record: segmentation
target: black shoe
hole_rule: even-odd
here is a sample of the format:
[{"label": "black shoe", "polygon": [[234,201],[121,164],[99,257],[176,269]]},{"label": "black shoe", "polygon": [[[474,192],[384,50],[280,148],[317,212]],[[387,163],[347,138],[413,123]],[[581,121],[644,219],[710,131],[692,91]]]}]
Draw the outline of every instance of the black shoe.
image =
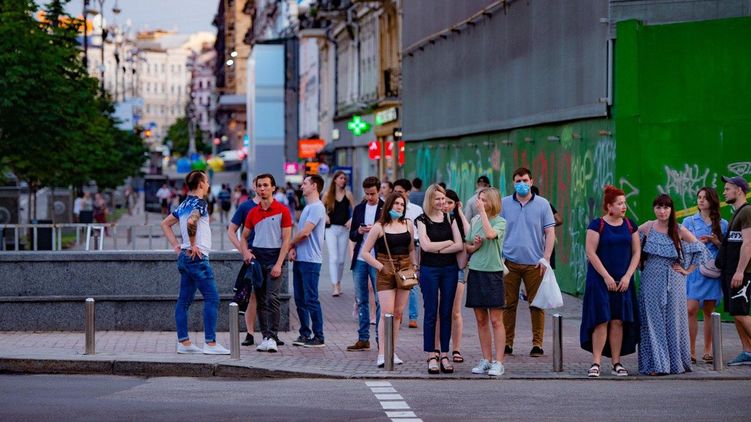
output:
[{"label": "black shoe", "polygon": [[304,337],[305,336],[300,335],[297,339],[295,339],[292,343],[293,346],[304,346],[309,339]]},{"label": "black shoe", "polygon": [[504,355],[508,356],[513,355],[513,348],[511,347],[512,346],[506,345],[504,349]]},{"label": "black shoe", "polygon": [[325,347],[324,340],[320,338],[316,337],[312,337],[314,338],[309,339],[305,342],[304,347],[309,348],[320,348]]},{"label": "black shoe", "polygon": [[244,346],[249,346],[254,345],[254,338],[252,334],[248,333],[246,333],[246,337],[244,341],[241,344]]},{"label": "black shoe", "polygon": [[279,339],[277,335],[274,335],[273,337],[277,345],[278,346],[282,346],[286,344],[281,340]]},{"label": "black shoe", "polygon": [[542,348],[538,346],[533,346],[533,347],[530,352],[530,356],[533,357],[540,357],[544,355],[544,352]]}]

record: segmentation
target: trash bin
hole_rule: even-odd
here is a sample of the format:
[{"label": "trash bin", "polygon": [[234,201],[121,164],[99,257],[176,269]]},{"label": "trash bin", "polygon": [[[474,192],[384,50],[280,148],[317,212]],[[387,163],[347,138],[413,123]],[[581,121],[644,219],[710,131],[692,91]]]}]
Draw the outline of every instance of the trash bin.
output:
[{"label": "trash bin", "polygon": [[[52,227],[45,227],[43,228],[37,228],[36,241],[36,248],[34,248],[34,229],[30,230],[29,234],[29,238],[31,241],[32,246],[32,250],[52,250],[53,243],[52,240]],[[32,220],[32,224],[51,224],[54,222],[51,220]]]}]

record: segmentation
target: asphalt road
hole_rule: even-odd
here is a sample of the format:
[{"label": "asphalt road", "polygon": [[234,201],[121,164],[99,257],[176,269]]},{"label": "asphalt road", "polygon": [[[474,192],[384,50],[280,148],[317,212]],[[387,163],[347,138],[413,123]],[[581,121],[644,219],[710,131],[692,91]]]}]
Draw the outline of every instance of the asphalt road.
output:
[{"label": "asphalt road", "polygon": [[283,380],[247,381],[219,379],[176,378],[147,378],[104,376],[4,375],[0,378],[0,421],[87,420],[161,420],[364,421],[384,421],[392,420],[411,421],[538,420],[624,420],[637,418],[651,420],[698,420],[747,421],[751,415],[751,384],[746,381],[701,381],[679,380],[617,381],[592,380],[552,381],[513,381],[507,380],[443,381]]}]

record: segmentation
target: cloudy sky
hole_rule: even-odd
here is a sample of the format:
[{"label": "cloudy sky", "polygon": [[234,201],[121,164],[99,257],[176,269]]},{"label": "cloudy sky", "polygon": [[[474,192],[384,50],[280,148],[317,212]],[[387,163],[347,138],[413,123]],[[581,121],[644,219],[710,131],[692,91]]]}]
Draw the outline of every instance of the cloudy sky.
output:
[{"label": "cloudy sky", "polygon": [[[218,7],[218,0],[118,0],[118,5],[122,11],[118,18],[118,23],[124,23],[127,19],[131,20],[134,31],[159,29],[174,30],[185,34],[202,31],[208,31],[213,33],[217,30],[211,24]],[[73,16],[81,16],[83,0],[72,0],[67,6],[66,10]],[[113,17],[112,9],[115,4],[115,0],[104,0],[105,18],[108,23],[112,23]],[[90,8],[99,9],[99,0],[90,0]]]}]

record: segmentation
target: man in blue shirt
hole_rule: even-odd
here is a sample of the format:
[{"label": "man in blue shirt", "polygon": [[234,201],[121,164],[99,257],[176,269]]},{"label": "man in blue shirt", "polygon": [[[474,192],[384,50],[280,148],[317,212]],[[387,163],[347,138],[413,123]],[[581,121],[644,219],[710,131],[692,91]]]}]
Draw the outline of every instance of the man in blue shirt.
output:
[{"label": "man in blue shirt", "polygon": [[[503,254],[508,272],[504,274],[505,306],[503,316],[506,338],[505,354],[509,355],[513,354],[513,344],[515,333],[516,310],[518,304],[520,285],[523,280],[529,303],[532,302],[541,283],[546,267],[543,260],[549,263],[555,240],[555,220],[549,202],[544,198],[534,194],[531,190],[533,182],[531,171],[526,168],[519,168],[513,174],[514,194],[503,198],[501,215],[506,221],[506,231],[503,246]],[[543,310],[530,306],[533,339],[530,357],[541,357],[544,353],[542,348],[544,331],[545,315]]]},{"label": "man in blue shirt", "polygon": [[[301,186],[306,204],[302,212],[298,223],[297,232],[290,242],[290,259],[294,260],[293,267],[293,279],[294,297],[300,325],[299,336],[292,345],[308,347],[324,347],[323,322],[323,316],[321,307],[318,297],[318,285],[322,261],[322,249],[326,220],[326,210],[319,198],[324,186],[323,178],[318,175],[311,175],[305,178]],[[312,331],[308,323],[312,322]]]}]

